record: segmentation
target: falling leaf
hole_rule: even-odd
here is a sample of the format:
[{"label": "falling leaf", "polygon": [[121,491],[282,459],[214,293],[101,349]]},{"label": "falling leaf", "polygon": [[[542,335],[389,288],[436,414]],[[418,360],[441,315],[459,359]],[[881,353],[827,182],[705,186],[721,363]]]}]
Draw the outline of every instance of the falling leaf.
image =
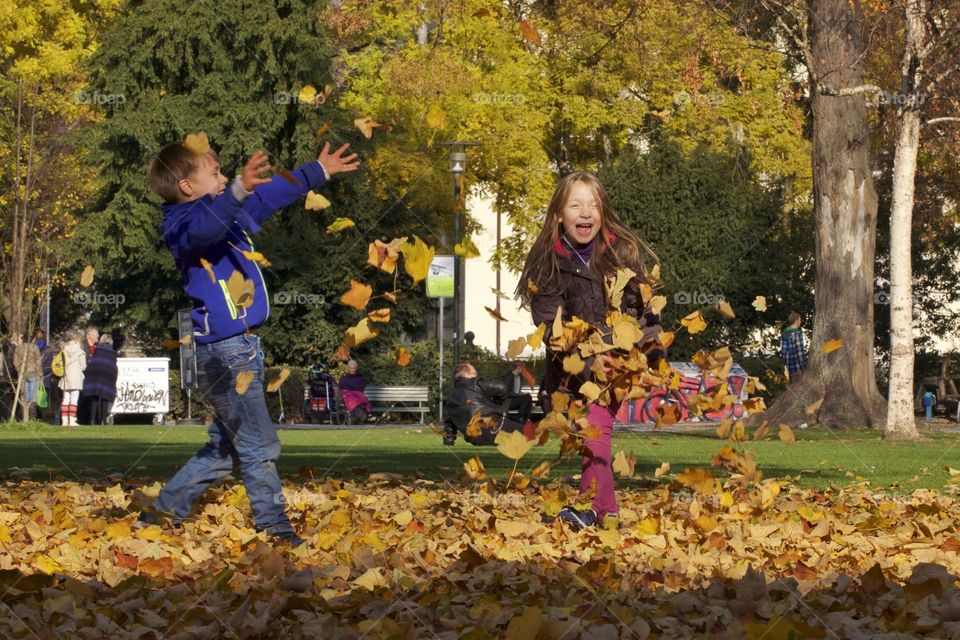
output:
[{"label": "falling leaf", "polygon": [[675,339],[675,332],[669,332],[661,331],[658,335],[657,341],[662,347],[666,349],[670,347],[673,343]]},{"label": "falling leaf", "polygon": [[756,441],[760,440],[768,432],[769,428],[769,424],[766,420],[755,430],[752,440]]},{"label": "falling leaf", "polygon": [[712,309],[722,317],[727,320],[735,319],[736,315],[731,306],[726,300],[721,300],[713,305]]},{"label": "falling leaf", "polygon": [[786,443],[793,443],[796,441],[795,436],[791,428],[786,424],[779,424],[779,439]]},{"label": "falling leaf", "polygon": [[299,102],[304,103],[313,103],[315,99],[317,94],[317,90],[313,86],[308,84],[301,88],[298,94],[298,98]]},{"label": "falling leaf", "polygon": [[372,294],[372,287],[364,284],[355,280],[351,279],[350,284],[350,289],[340,297],[340,302],[345,305],[360,310],[365,309]]},{"label": "falling leaf", "polygon": [[670,462],[664,462],[656,469],[654,474],[656,478],[660,478],[669,472],[670,468]]},{"label": "falling leaf", "polygon": [[337,217],[331,224],[326,227],[326,234],[333,234],[338,233],[350,228],[355,227],[355,222],[349,218]]},{"label": "falling leaf", "polygon": [[574,353],[574,354],[564,357],[562,364],[564,371],[573,375],[578,375],[585,369],[585,364],[578,354]]},{"label": "falling leaf", "polygon": [[388,133],[392,131],[393,125],[389,124],[382,124],[377,122],[371,118],[367,117],[368,118],[359,118],[354,120],[354,123],[358,130],[363,134],[366,139],[370,139],[372,137],[374,129],[379,128],[385,128]]},{"label": "falling leaf", "polygon": [[282,167],[273,169],[274,173],[286,181],[296,186],[302,186],[301,182],[288,170]]},{"label": "falling leaf", "polygon": [[322,138],[331,128],[331,122],[324,122],[318,129],[315,135],[318,140]]},{"label": "falling leaf", "polygon": [[349,348],[354,348],[378,335],[379,331],[371,330],[369,326],[369,319],[365,317],[356,325],[348,329],[345,333],[344,344]]},{"label": "falling leaf", "polygon": [[519,28],[524,39],[537,46],[541,46],[541,38],[539,32],[525,20],[519,21]]},{"label": "falling leaf", "polygon": [[621,307],[624,290],[629,283],[637,274],[632,270],[628,268],[617,268],[613,281],[607,288],[607,294],[610,307],[619,310]]},{"label": "falling leaf", "polygon": [[309,211],[319,211],[327,208],[331,206],[331,202],[323,196],[312,191],[307,191],[304,208]]},{"label": "falling leaf", "polygon": [[508,320],[500,314],[497,310],[490,307],[484,306],[485,310],[495,319],[501,322],[508,322]]},{"label": "falling leaf", "polygon": [[701,332],[708,326],[699,309],[685,316],[681,321],[681,324],[685,327],[691,335]]},{"label": "falling leaf", "polygon": [[667,303],[667,299],[664,295],[659,295],[653,297],[650,301],[650,305],[652,313],[656,315],[660,315],[660,314]]},{"label": "falling leaf", "polygon": [[399,246],[399,251],[404,255],[404,268],[407,274],[413,279],[413,283],[416,284],[426,278],[428,272],[435,253],[434,249],[423,242],[418,236],[414,235],[412,242],[406,242]]},{"label": "falling leaf", "polygon": [[461,242],[455,245],[454,252],[456,256],[462,259],[469,259],[479,257],[480,253],[473,240],[469,236],[464,238]]},{"label": "falling leaf", "polygon": [[484,480],[488,477],[483,464],[479,457],[474,456],[463,464],[464,470],[467,477],[472,480]]},{"label": "falling leaf", "polygon": [[752,306],[759,312],[765,312],[767,309],[767,305],[766,300],[764,296],[757,296],[753,302],[752,301]]},{"label": "falling leaf", "polygon": [[89,264],[85,266],[80,278],[80,286],[86,288],[90,287],[94,280],[95,270],[93,266]]},{"label": "falling leaf", "polygon": [[291,371],[285,367],[281,369],[281,370],[277,378],[269,382],[267,386],[267,393],[276,393],[289,376]]},{"label": "falling leaf", "polygon": [[391,308],[379,308],[368,313],[368,317],[371,322],[389,323],[391,319]]},{"label": "falling leaf", "polygon": [[505,358],[512,359],[521,354],[526,346],[526,339],[523,337],[519,337],[508,342],[508,346],[505,354]]},{"label": "falling leaf", "polygon": [[812,403],[805,408],[805,413],[808,415],[813,415],[817,413],[826,398],[822,398]]},{"label": "falling leaf", "polygon": [[210,152],[210,147],[207,135],[204,131],[200,131],[196,134],[192,133],[188,134],[183,144],[183,146],[197,156],[203,156]]},{"label": "falling leaf", "polygon": [[244,395],[253,381],[255,376],[254,371],[244,370],[237,373],[235,381],[235,390],[238,395]]},{"label": "falling leaf", "polygon": [[636,461],[636,456],[632,453],[628,456],[621,450],[616,453],[612,465],[612,471],[622,477],[629,478],[633,478]]},{"label": "falling leaf", "polygon": [[594,402],[598,400],[602,391],[601,388],[591,381],[588,381],[581,385],[579,392],[582,395],[590,401]]},{"label": "falling leaf", "polygon": [[411,354],[406,348],[402,347],[398,347],[395,352],[395,361],[398,366],[405,367],[410,363],[411,359]]},{"label": "falling leaf", "polygon": [[248,307],[252,304],[255,292],[255,288],[252,280],[245,278],[243,274],[238,270],[234,270],[227,282],[227,286],[228,292],[234,304],[239,310]]},{"label": "falling leaf", "polygon": [[495,442],[498,449],[502,455],[512,460],[519,460],[527,453],[534,444],[534,442],[528,441],[521,431],[514,431],[510,432],[500,431],[496,437]]},{"label": "falling leaf", "polygon": [[540,348],[546,328],[546,323],[540,323],[535,332],[528,334],[526,338],[528,346],[534,351]]},{"label": "falling leaf", "polygon": [[265,268],[271,266],[271,262],[260,252],[256,251],[252,251],[242,250],[243,256],[250,260],[254,262],[260,266]]},{"label": "falling leaf", "polygon": [[539,288],[533,280],[528,278],[527,285],[527,289],[530,295],[533,295],[539,292]]},{"label": "falling leaf", "polygon": [[714,475],[709,470],[702,468],[688,468],[677,476],[677,482],[699,493],[706,495],[713,495],[716,491],[716,481]]},{"label": "falling leaf", "polygon": [[368,249],[368,264],[390,274],[394,273],[397,260],[400,254],[400,248],[406,241],[406,237],[396,238],[387,243],[377,240],[369,244]]},{"label": "falling leaf", "polygon": [[839,350],[844,344],[844,338],[836,338],[827,341],[823,347],[823,353],[830,353]]},{"label": "falling leaf", "polygon": [[342,342],[334,354],[333,359],[339,362],[345,362],[350,359],[350,355],[349,348]]},{"label": "falling leaf", "polygon": [[433,129],[442,129],[446,127],[445,114],[439,102],[434,101],[428,108],[425,119],[427,126]]},{"label": "falling leaf", "polygon": [[213,284],[217,284],[217,279],[212,267],[212,264],[206,259],[201,257],[199,260],[202,267],[203,267],[210,279]]},{"label": "falling leaf", "polygon": [[715,430],[717,436],[722,439],[726,439],[729,435],[733,425],[732,421],[728,419],[723,419]]}]

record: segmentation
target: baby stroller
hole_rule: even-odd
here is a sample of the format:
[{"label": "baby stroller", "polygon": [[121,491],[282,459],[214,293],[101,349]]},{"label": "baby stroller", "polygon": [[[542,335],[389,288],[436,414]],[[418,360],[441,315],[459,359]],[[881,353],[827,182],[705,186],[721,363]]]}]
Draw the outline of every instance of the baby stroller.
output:
[{"label": "baby stroller", "polygon": [[305,421],[309,423],[318,424],[326,422],[330,424],[343,424],[345,420],[345,413],[338,397],[334,379],[328,371],[321,365],[313,365],[308,370],[309,377],[304,387],[304,404],[303,413]]}]

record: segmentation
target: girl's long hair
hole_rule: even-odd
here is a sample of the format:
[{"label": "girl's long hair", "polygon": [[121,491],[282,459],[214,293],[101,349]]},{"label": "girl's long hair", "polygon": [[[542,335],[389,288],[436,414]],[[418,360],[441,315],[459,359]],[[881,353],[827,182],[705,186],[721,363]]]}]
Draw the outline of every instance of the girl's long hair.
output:
[{"label": "girl's long hair", "polygon": [[574,185],[579,182],[587,185],[591,190],[599,206],[600,216],[600,229],[595,238],[591,266],[601,278],[615,273],[618,268],[630,268],[638,274],[628,287],[637,290],[639,282],[645,282],[645,266],[647,258],[654,263],[660,262],[652,248],[639,238],[616,217],[607,192],[594,175],[584,172],[572,172],[561,179],[547,209],[544,225],[527,256],[515,294],[524,307],[529,307],[533,294],[528,283],[533,283],[541,293],[561,293],[558,275],[558,256],[554,248],[563,233],[562,224],[563,209]]}]

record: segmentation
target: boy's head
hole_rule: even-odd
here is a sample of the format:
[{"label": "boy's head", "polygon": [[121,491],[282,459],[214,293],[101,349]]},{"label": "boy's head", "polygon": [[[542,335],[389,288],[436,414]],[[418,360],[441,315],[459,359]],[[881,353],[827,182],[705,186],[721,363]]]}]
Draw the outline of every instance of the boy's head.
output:
[{"label": "boy's head", "polygon": [[184,146],[182,142],[175,142],[166,145],[160,150],[151,162],[148,173],[148,177],[151,189],[167,203],[180,203],[196,200],[206,195],[216,196],[223,192],[228,181],[220,172],[220,163],[216,152],[211,149],[200,157]]}]

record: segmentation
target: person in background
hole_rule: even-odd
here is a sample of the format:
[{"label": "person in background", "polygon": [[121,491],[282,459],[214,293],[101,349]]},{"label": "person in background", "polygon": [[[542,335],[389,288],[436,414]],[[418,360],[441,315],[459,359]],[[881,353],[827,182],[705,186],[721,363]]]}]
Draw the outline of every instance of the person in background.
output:
[{"label": "person in background", "polygon": [[82,396],[88,399],[90,405],[89,424],[105,424],[117,394],[116,384],[118,375],[117,355],[113,347],[113,340],[111,334],[104,334],[100,338],[94,353],[87,364],[83,382]]},{"label": "person in background", "polygon": [[[522,430],[523,425],[506,417],[504,410],[504,404],[508,397],[509,393],[502,380],[484,380],[479,378],[476,369],[472,364],[464,362],[457,365],[454,371],[454,387],[445,399],[445,425],[444,444],[451,446],[455,443],[457,432],[461,433],[467,442],[476,446],[493,445],[500,430],[507,432]],[[469,426],[478,412],[481,418],[487,418],[488,424],[480,426],[479,433],[469,433]]]},{"label": "person in background", "polygon": [[38,387],[42,378],[42,364],[40,351],[34,342],[24,342],[22,335],[14,335],[12,341],[15,346],[14,355],[14,366],[20,377],[20,398],[22,413],[22,420],[26,421],[35,416],[35,406]]},{"label": "person in background", "polygon": [[77,405],[81,391],[83,387],[84,373],[87,362],[86,351],[80,342],[80,336],[76,331],[72,331],[67,334],[66,342],[63,348],[64,354],[64,376],[60,379],[59,387],[63,393],[61,403],[61,425],[66,426],[77,426]]},{"label": "person in background", "polygon": [[788,324],[783,330],[781,337],[781,358],[783,362],[788,383],[794,379],[807,368],[808,360],[808,352],[805,346],[801,325],[802,320],[800,314],[793,312],[788,316]]},{"label": "person in background", "polygon": [[521,393],[521,388],[525,385],[532,387],[536,385],[536,380],[522,361],[515,361],[513,369],[501,378],[509,393],[506,407],[507,411],[517,411],[519,423],[525,423],[529,418],[532,411],[533,401],[530,393]]},{"label": "person in background", "polygon": [[42,411],[44,421],[55,425],[60,423],[60,413],[61,393],[58,383],[58,379],[51,370],[54,357],[60,352],[62,345],[57,342],[47,342],[41,354],[42,372],[42,383],[46,390],[48,399],[47,408]]},{"label": "person in background", "polygon": [[351,359],[348,363],[347,373],[340,378],[339,385],[350,424],[360,424],[366,422],[368,416],[372,411],[372,406],[365,394],[366,381],[363,375],[358,372],[358,363]]},{"label": "person in background", "polygon": [[[75,416],[77,424],[92,424],[91,418],[92,408],[92,400],[81,391],[80,396],[77,402],[77,412]],[[85,354],[88,361],[93,357],[99,341],[100,333],[97,327],[90,325],[85,329],[85,341],[83,345],[85,349]]]}]

